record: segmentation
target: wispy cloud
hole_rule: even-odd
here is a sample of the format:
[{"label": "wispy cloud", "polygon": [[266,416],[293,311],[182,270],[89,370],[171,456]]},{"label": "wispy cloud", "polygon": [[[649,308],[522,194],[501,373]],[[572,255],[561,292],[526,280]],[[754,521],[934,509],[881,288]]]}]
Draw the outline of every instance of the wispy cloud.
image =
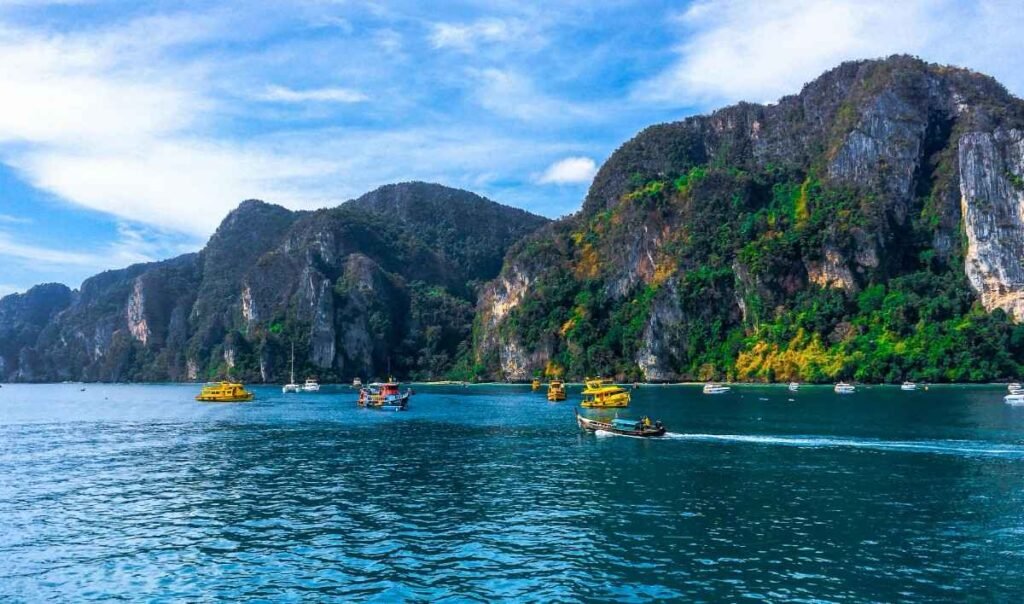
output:
[{"label": "wispy cloud", "polygon": [[11,215],[4,214],[0,214],[0,223],[11,224],[30,224],[33,222],[31,218],[15,216]]},{"label": "wispy cloud", "polygon": [[597,165],[593,159],[586,157],[568,157],[552,164],[536,179],[539,184],[585,184],[591,182],[597,171]]},{"label": "wispy cloud", "polygon": [[773,102],[781,96],[798,91],[802,84],[844,60],[881,57],[898,53],[918,54],[929,60],[963,65],[983,70],[1019,87],[1024,84],[1015,60],[1022,48],[1020,34],[1024,27],[1024,12],[1017,3],[996,1],[963,3],[952,0],[909,0],[901,2],[886,0],[783,0],[772,3],[770,10],[756,0],[700,0],[676,17],[679,35],[674,61],[660,73],[637,84],[632,98],[636,101],[682,107],[705,106],[738,101]]},{"label": "wispy cloud", "polygon": [[525,43],[537,43],[541,41],[539,33],[524,20],[513,18],[484,18],[472,22],[458,23],[441,22],[431,25],[430,40],[434,47],[440,49],[451,49],[467,53],[474,52],[481,44],[507,44],[515,42],[518,46]]},{"label": "wispy cloud", "polygon": [[260,100],[276,102],[293,103],[320,102],[343,103],[356,103],[368,100],[368,96],[359,91],[348,88],[332,87],[298,90],[276,85],[268,86],[264,93],[256,97]]}]

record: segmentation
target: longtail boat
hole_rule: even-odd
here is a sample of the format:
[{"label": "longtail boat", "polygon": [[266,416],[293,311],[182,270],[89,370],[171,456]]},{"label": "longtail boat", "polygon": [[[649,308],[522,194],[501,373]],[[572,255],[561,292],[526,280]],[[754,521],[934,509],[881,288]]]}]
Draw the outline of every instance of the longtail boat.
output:
[{"label": "longtail boat", "polygon": [[602,431],[615,434],[639,437],[660,437],[666,433],[666,429],[659,420],[653,423],[646,417],[639,420],[616,418],[609,422],[591,419],[581,416],[577,410],[576,419],[580,429],[590,432]]}]

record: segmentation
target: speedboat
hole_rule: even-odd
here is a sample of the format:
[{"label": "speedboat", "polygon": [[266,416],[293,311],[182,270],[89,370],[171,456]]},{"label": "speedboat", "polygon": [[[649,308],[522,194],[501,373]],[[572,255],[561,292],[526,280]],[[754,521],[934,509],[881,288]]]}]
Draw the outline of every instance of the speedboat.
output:
[{"label": "speedboat", "polygon": [[195,397],[195,400],[203,402],[246,402],[254,400],[254,394],[246,390],[242,384],[233,382],[221,381],[223,382],[208,383],[203,386],[200,394]]},{"label": "speedboat", "polygon": [[359,406],[389,411],[406,411],[412,393],[410,389],[400,393],[398,382],[391,381],[384,383],[372,383],[360,390],[360,394],[357,402]]},{"label": "speedboat", "polygon": [[583,399],[580,406],[588,408],[615,408],[628,406],[631,399],[630,393],[625,389],[606,380],[598,378],[585,380],[585,387],[582,393]]},{"label": "speedboat", "polygon": [[1011,394],[1004,396],[1004,402],[1011,405],[1024,405],[1024,393],[1020,393],[1018,394]]},{"label": "speedboat", "polygon": [[307,378],[305,382],[302,387],[302,392],[317,392],[320,390],[320,386],[315,378]]},{"label": "speedboat", "polygon": [[719,384],[709,383],[703,387],[703,394],[720,394],[724,393],[729,392],[731,388],[727,386]]},{"label": "speedboat", "polygon": [[797,382],[790,382],[788,385],[788,390],[792,392],[796,392],[800,389],[800,384]]},{"label": "speedboat", "polygon": [[918,388],[917,384],[909,381],[905,381],[901,386],[901,390],[906,391],[916,391]]},{"label": "speedboat", "polygon": [[590,419],[580,415],[577,410],[576,419],[580,429],[590,432],[602,431],[615,434],[639,437],[659,437],[664,435],[666,431],[660,420],[653,422],[646,416],[639,420],[616,418],[608,422]]},{"label": "speedboat", "polygon": [[564,383],[560,380],[551,380],[548,385],[547,394],[547,400],[551,402],[558,402],[566,400],[566,391]]},{"label": "speedboat", "polygon": [[834,387],[834,392],[838,394],[851,394],[856,392],[856,388],[852,385],[844,382],[839,382]]}]

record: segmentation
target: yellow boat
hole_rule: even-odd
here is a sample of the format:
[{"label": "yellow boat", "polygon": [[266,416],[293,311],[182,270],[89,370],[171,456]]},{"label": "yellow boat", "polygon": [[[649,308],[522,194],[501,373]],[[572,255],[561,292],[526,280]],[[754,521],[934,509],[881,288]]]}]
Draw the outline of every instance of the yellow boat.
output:
[{"label": "yellow boat", "polygon": [[534,392],[535,391],[539,390],[541,384],[540,380],[535,378],[532,382],[531,384],[531,388]]},{"label": "yellow boat", "polygon": [[583,399],[580,406],[591,408],[612,408],[627,407],[631,399],[630,393],[625,389],[616,385],[612,384],[610,380],[597,378],[585,380],[585,388],[582,393]]},{"label": "yellow boat", "polygon": [[560,380],[551,380],[548,385],[547,396],[547,400],[551,402],[558,402],[566,400],[566,392],[564,383]]},{"label": "yellow boat", "polygon": [[254,394],[246,390],[242,384],[224,381],[224,382],[209,383],[203,386],[201,393],[196,398],[197,401],[208,402],[245,402],[254,400]]}]

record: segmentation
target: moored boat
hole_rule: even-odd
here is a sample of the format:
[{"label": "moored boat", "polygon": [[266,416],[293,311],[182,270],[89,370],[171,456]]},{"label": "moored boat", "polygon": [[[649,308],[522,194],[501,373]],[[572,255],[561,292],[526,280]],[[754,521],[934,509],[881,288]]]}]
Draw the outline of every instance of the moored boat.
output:
[{"label": "moored boat", "polygon": [[797,382],[790,382],[788,385],[788,390],[792,392],[796,392],[800,389],[800,384]]},{"label": "moored boat", "polygon": [[360,378],[359,377],[355,377],[352,382],[352,387],[355,388],[361,388],[362,386],[362,382]]},{"label": "moored boat", "polygon": [[580,406],[588,408],[619,408],[628,406],[631,399],[630,393],[625,389],[613,384],[609,381],[599,378],[585,380],[585,387],[582,393],[583,399]]},{"label": "moored boat", "polygon": [[566,391],[564,383],[560,380],[551,380],[548,385],[547,394],[547,400],[551,402],[558,402],[566,400]]},{"label": "moored boat", "polygon": [[305,382],[302,387],[302,391],[307,392],[317,392],[320,390],[320,386],[316,378],[307,378]]},{"label": "moored boat", "polygon": [[720,394],[728,392],[732,389],[728,386],[723,385],[719,384],[709,383],[704,386],[702,390],[703,394]]},{"label": "moored boat", "polygon": [[1020,393],[1016,394],[1009,394],[1004,397],[1004,402],[1008,404],[1015,405],[1024,405],[1024,393]]},{"label": "moored boat", "polygon": [[360,390],[360,394],[357,402],[359,406],[391,411],[406,411],[412,390],[400,391],[399,384],[393,381],[384,383],[372,383]]},{"label": "moored boat", "polygon": [[856,392],[856,388],[852,385],[844,382],[839,382],[834,387],[834,392],[838,394],[851,394]]},{"label": "moored boat", "polygon": [[915,391],[919,388],[915,382],[905,381],[901,386],[901,390],[906,391]]},{"label": "moored boat", "polygon": [[659,437],[664,435],[666,431],[660,420],[653,422],[646,416],[639,420],[616,418],[608,422],[587,418],[581,415],[576,411],[576,417],[577,423],[582,430],[593,432],[602,431],[615,434],[639,437]]},{"label": "moored boat", "polygon": [[541,383],[539,379],[535,378],[534,378],[531,383],[531,387],[532,391],[537,391],[540,389]]},{"label": "moored boat", "polygon": [[1011,395],[1017,395],[1024,394],[1024,387],[1022,387],[1020,383],[1010,383],[1007,388]]},{"label": "moored boat", "polygon": [[200,394],[195,397],[195,400],[203,402],[246,402],[254,400],[254,394],[246,390],[242,384],[225,381],[220,382],[210,383],[204,385]]}]

